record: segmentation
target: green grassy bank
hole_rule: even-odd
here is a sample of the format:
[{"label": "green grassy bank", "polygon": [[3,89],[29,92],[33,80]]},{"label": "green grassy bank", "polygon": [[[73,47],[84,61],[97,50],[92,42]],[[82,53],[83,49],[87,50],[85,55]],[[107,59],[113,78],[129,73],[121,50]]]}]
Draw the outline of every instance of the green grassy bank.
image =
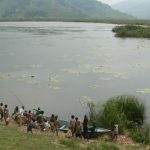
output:
[{"label": "green grassy bank", "polygon": [[110,150],[110,146],[112,150],[119,150],[118,146],[112,143],[113,144],[109,144],[105,142],[97,143],[87,144],[84,140],[74,139],[69,139],[64,137],[58,136],[60,137],[49,135],[45,132],[45,133],[38,134],[36,133],[32,134],[28,134],[20,130],[20,128],[16,128],[0,124],[0,150],[30,150],[28,149],[37,150],[87,150],[94,150],[98,149],[103,150]]},{"label": "green grassy bank", "polygon": [[51,136],[46,133],[40,133],[28,134],[23,131],[19,128],[13,127],[9,125],[10,126],[7,126],[0,124],[0,150],[30,150],[28,149],[37,150],[136,150],[147,150],[147,148],[140,145],[134,144],[128,145],[130,144],[119,144],[119,142],[113,142],[103,139],[95,139],[87,142],[87,141],[82,140],[73,138],[74,139],[69,139],[64,137],[58,136]]}]

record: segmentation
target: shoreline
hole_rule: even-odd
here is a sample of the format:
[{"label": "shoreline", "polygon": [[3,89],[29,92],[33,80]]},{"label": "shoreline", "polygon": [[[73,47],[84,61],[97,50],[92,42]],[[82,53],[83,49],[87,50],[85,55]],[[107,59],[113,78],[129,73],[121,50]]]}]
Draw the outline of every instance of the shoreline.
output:
[{"label": "shoreline", "polygon": [[0,19],[0,22],[67,22],[82,23],[99,23],[114,24],[129,24],[142,25],[146,25],[150,26],[150,20],[140,19],[130,20],[132,19],[127,20],[115,19],[108,19],[96,20],[92,20],[84,19],[86,20],[70,19],[63,19],[65,20],[57,19]]}]

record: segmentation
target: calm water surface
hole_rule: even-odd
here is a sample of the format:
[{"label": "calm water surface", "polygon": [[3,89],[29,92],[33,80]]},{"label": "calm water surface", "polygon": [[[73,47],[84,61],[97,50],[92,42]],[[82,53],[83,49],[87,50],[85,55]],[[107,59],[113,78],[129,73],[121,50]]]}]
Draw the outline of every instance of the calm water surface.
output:
[{"label": "calm water surface", "polygon": [[87,109],[84,103],[89,100],[102,103],[112,96],[124,94],[131,94],[139,96],[146,104],[148,110],[150,104],[149,100],[150,92],[150,39],[134,39],[127,38],[123,39],[114,37],[114,33],[110,32],[115,25],[108,24],[88,23],[75,23],[53,22],[1,22],[0,25],[0,101],[8,103],[11,110],[17,105],[24,105],[28,109],[36,108],[40,106],[48,116],[52,113],[58,114],[61,118],[65,119],[70,118],[70,114],[74,114],[82,119],[84,114],[87,113]]}]

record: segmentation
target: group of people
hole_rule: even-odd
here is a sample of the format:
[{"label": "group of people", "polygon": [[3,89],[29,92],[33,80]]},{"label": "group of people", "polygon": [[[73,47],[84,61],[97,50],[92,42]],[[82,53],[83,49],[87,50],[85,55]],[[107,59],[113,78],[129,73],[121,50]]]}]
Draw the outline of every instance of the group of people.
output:
[{"label": "group of people", "polygon": [[[82,127],[81,123],[78,118],[79,117],[75,117],[74,115],[71,116],[70,125],[70,130],[73,138],[74,137],[78,137],[82,138]],[[88,119],[87,115],[84,116],[83,125],[83,135],[84,139],[88,139]]]},{"label": "group of people", "polygon": [[[17,123],[19,127],[26,123],[27,127],[27,133],[31,132],[32,134],[32,128],[38,128],[42,131],[43,131],[50,128],[50,129],[52,133],[56,133],[57,136],[58,134],[58,129],[60,126],[58,119],[58,116],[53,114],[50,117],[50,118],[44,116],[44,110],[43,112],[40,108],[36,109],[33,109],[37,112],[33,114],[31,111],[32,110],[26,111],[23,105],[20,109],[18,106],[16,106],[11,116],[12,119]],[[71,136],[74,137],[82,137],[82,125],[78,118],[73,115],[71,117],[70,124],[69,128],[71,132]],[[0,103],[0,121],[3,121],[3,119],[5,120],[5,124],[8,125],[10,121],[10,117],[8,107],[6,104],[3,107],[3,103]],[[86,140],[87,139],[88,127],[88,118],[85,114],[83,122],[83,136]]]},{"label": "group of people", "polygon": [[[36,109],[33,109],[37,112],[36,113],[32,113],[31,110],[27,111],[25,109],[23,105],[20,109],[18,106],[16,106],[13,113],[12,112],[11,118],[19,125],[17,126],[22,126],[23,124],[27,126],[27,133],[31,132],[32,134],[32,127],[40,129],[42,132],[46,130],[46,129],[50,129],[52,133],[56,134],[58,137],[58,129],[60,126],[57,115],[52,114],[49,118],[44,116],[44,110],[43,112],[40,108]],[[77,137],[82,138],[82,137],[87,140],[88,140],[89,136],[88,131],[91,129],[89,128],[88,127],[88,120],[89,122],[87,115],[85,115],[83,120],[81,124],[81,122],[78,118],[73,115],[72,114],[69,124],[70,124],[69,127],[68,133],[70,133],[70,137]],[[6,125],[8,125],[10,121],[10,117],[8,107],[6,104],[0,103],[0,119],[1,123],[4,119]],[[113,140],[117,140],[118,132],[118,125],[115,125],[112,129],[112,138]],[[95,132],[95,128],[96,128],[95,126],[94,130]],[[92,134],[92,129],[91,132]]]}]

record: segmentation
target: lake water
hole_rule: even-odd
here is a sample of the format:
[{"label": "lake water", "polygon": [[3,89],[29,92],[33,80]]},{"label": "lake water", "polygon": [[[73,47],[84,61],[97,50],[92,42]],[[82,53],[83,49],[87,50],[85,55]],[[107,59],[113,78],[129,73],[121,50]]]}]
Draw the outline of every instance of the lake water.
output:
[{"label": "lake water", "polygon": [[71,117],[70,115],[74,114],[82,119],[84,114],[87,113],[87,108],[84,103],[89,100],[102,103],[110,97],[125,94],[131,94],[137,96],[146,102],[147,110],[150,105],[149,99],[150,95],[150,39],[116,38],[111,30],[116,25],[109,24],[87,23],[76,23],[54,22],[1,22],[0,25],[0,101],[8,104],[11,110],[17,105],[25,105],[26,109],[32,109],[40,106],[48,116],[52,113],[58,114],[60,118],[66,119]]}]

